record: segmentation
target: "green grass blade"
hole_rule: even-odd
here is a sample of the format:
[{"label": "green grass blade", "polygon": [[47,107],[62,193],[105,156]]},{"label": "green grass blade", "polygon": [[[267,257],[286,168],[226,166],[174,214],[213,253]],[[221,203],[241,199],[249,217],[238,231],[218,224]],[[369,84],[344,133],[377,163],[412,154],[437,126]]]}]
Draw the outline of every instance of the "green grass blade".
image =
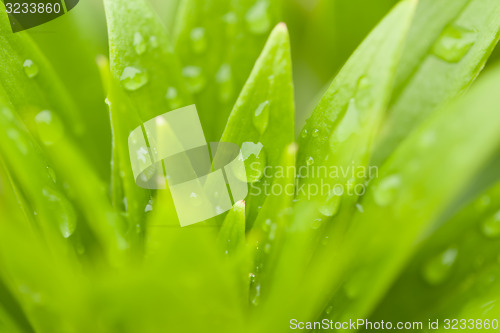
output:
[{"label": "green grass blade", "polygon": [[[333,319],[344,319],[348,316],[362,317],[371,311],[374,305],[384,294],[410,257],[416,242],[453,201],[496,150],[496,144],[500,139],[500,115],[497,111],[500,98],[494,91],[500,79],[500,67],[496,68],[482,78],[466,96],[452,105],[437,112],[406,140],[380,171],[380,178],[373,181],[361,203],[365,212],[357,212],[347,233],[341,242],[335,242],[325,249],[323,255],[319,257],[317,265],[322,273],[319,279],[315,270],[311,270],[311,276],[315,276],[314,291],[319,292],[332,285],[334,292],[334,307],[342,303],[342,310],[332,314]],[[331,263],[331,269],[324,270],[326,262]]]},{"label": "green grass blade", "polygon": [[289,144],[293,142],[294,130],[294,110],[292,74],[288,33],[285,24],[279,24],[273,31],[237,101],[231,114],[221,141],[234,143],[240,145],[247,169],[247,179],[250,184],[249,195],[246,201],[248,221],[253,221],[266,196],[266,192],[273,181],[273,174],[280,166],[282,153]]},{"label": "green grass blade", "polygon": [[398,71],[394,97],[391,101],[388,117],[383,127],[378,141],[373,163],[380,165],[406,136],[434,111],[465,91],[479,74],[500,38],[500,3],[495,0],[448,0],[442,1],[420,0],[415,22],[412,27],[401,65]]},{"label": "green grass blade", "polygon": [[[105,5],[108,27],[111,69],[112,78],[119,82],[125,93],[129,97],[141,120],[146,121],[168,111],[191,103],[190,95],[183,84],[179,62],[172,52],[169,39],[162,24],[155,15],[147,1],[105,0]],[[120,101],[109,98],[112,104]]]},{"label": "green grass blade", "polygon": [[208,141],[217,141],[224,130],[224,125],[237,98],[239,93],[246,81],[271,29],[279,22],[280,1],[268,0],[239,0],[235,1],[217,0],[212,1],[196,0],[186,0],[181,3],[175,30],[175,51],[184,66],[183,73],[191,91],[194,95],[206,136]]},{"label": "green grass blade", "polygon": [[[354,189],[365,181],[366,173],[360,173],[359,170],[367,170],[373,140],[385,113],[391,94],[397,68],[416,5],[416,1],[406,1],[396,7],[367,38],[348,61],[335,79],[307,122],[299,139],[299,152],[298,163],[299,173],[311,175],[300,179],[299,198],[319,200],[321,213],[327,218],[336,215],[340,206],[349,210],[357,199]],[[332,170],[338,170],[337,175],[333,175]]]}]

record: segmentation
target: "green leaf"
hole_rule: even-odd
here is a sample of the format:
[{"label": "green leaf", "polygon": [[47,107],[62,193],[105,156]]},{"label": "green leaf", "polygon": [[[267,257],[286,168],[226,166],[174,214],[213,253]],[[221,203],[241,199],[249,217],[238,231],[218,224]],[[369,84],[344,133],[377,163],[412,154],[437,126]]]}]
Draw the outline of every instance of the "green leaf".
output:
[{"label": "green leaf", "polygon": [[495,0],[448,0],[442,1],[420,0],[414,25],[412,26],[395,85],[395,92],[390,104],[389,115],[381,131],[373,160],[376,165],[382,164],[402,140],[433,112],[464,92],[479,74],[500,38],[500,3]]},{"label": "green leaf", "polygon": [[183,73],[191,91],[195,96],[195,100],[205,132],[208,141],[218,141],[224,128],[224,124],[239,93],[247,79],[272,27],[278,23],[280,1],[264,0],[237,0],[233,1],[219,0],[210,1],[198,0],[187,0],[181,3],[176,24],[175,35],[175,51],[183,65]]},{"label": "green leaf", "polygon": [[[329,286],[334,293],[333,302],[334,309],[342,303],[342,309],[331,314],[331,319],[340,320],[350,317],[362,317],[371,311],[374,305],[380,299],[409,259],[417,241],[452,202],[475,174],[487,161],[495,151],[495,145],[490,143],[500,141],[500,115],[497,111],[500,98],[494,91],[500,79],[500,68],[496,68],[481,79],[465,97],[436,113],[405,141],[391,158],[380,170],[380,178],[373,180],[361,202],[364,212],[357,212],[354,216],[350,228],[340,242],[335,242],[324,249],[323,254],[318,257],[315,269],[311,269],[310,276],[315,277],[311,289],[306,289],[305,293],[318,292]],[[325,269],[325,265],[331,265],[329,269]],[[319,269],[322,277],[317,276]]]},{"label": "green leaf", "polygon": [[267,289],[270,285],[274,271],[273,267],[278,259],[281,252],[282,243],[282,239],[290,223],[293,200],[295,196],[295,169],[297,149],[297,145],[293,143],[287,146],[282,154],[281,161],[279,167],[283,170],[282,174],[276,176],[273,181],[271,188],[248,236],[249,247],[252,252],[253,263],[251,270],[250,301],[255,305],[258,305],[264,292],[269,293]]},{"label": "green leaf", "polygon": [[313,112],[302,132],[299,141],[298,172],[305,176],[300,179],[298,198],[320,201],[320,212],[327,218],[336,215],[341,205],[350,210],[357,199],[357,187],[362,186],[367,176],[368,164],[374,137],[383,118],[390,98],[397,68],[416,5],[416,1],[404,1],[393,10],[359,47],[340,72]]},{"label": "green leaf", "polygon": [[233,254],[233,252],[239,252],[245,244],[245,205],[244,201],[238,201],[235,205],[229,212],[225,218],[218,235],[218,242],[221,247],[226,254]]},{"label": "green leaf", "polygon": [[[437,319],[460,318],[461,309],[466,309],[465,303],[477,301],[486,296],[489,301],[498,299],[498,293],[494,293],[493,289],[498,287],[495,281],[498,271],[498,248],[500,241],[500,183],[482,193],[455,216],[419,244],[417,253],[409,260],[407,265],[372,317],[398,320],[408,318],[422,320],[432,317]],[[399,307],[403,299],[412,298],[412,303],[404,307]],[[490,312],[486,317],[480,315],[472,318],[494,318]],[[435,299],[439,301],[429,303],[429,299]]]},{"label": "green leaf", "polygon": [[248,221],[253,221],[268,192],[273,180],[273,173],[279,171],[282,153],[289,144],[293,142],[294,122],[294,107],[289,38],[285,24],[279,24],[273,31],[260,56],[232,111],[221,141],[234,143],[240,145],[247,170],[247,179],[250,184],[249,194],[246,201]]},{"label": "green leaf", "polygon": [[[168,111],[189,104],[191,99],[181,80],[181,70],[176,57],[172,54],[169,39],[161,23],[146,1],[105,1],[109,33],[111,68],[111,77],[107,83],[109,87],[108,95],[113,133],[113,197],[114,205],[128,211],[131,227],[144,228],[144,212],[151,194],[137,186],[132,172],[129,153],[127,146],[129,133],[144,122]],[[101,70],[105,81],[107,77],[105,61],[101,58]],[[123,199],[129,204],[126,209],[122,203]]]}]

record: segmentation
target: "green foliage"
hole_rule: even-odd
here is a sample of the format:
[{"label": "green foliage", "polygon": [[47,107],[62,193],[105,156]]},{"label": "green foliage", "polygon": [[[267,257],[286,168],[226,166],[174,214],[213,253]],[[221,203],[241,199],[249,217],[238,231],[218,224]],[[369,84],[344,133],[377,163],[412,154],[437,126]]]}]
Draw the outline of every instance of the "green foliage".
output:
[{"label": "green foliage", "polygon": [[[0,332],[288,332],[291,320],[312,321],[326,318],[337,321],[361,318],[389,321],[422,321],[425,327],[428,319],[498,319],[500,215],[500,185],[489,176],[498,158],[500,131],[499,95],[500,67],[486,65],[500,37],[500,5],[497,0],[403,0],[389,10],[395,1],[334,1],[208,0],[156,1],[136,0],[86,1],[59,19],[30,31],[11,34],[4,6],[0,5],[0,276]],[[207,140],[238,143],[247,169],[249,196],[220,217],[181,229],[169,189],[153,191],[138,187],[133,176],[128,147],[128,134],[151,118],[192,103],[197,106]],[[301,176],[301,170],[368,168],[377,166],[376,173]],[[296,141],[294,133],[309,104],[316,105]],[[336,184],[349,191],[361,187],[365,191],[353,194],[331,191]],[[348,55],[373,26],[372,30],[336,75]],[[325,93],[318,88],[335,76]],[[347,28],[355,21],[362,22],[356,29]],[[106,19],[108,34],[100,28]],[[327,185],[328,192],[313,191]]]}]

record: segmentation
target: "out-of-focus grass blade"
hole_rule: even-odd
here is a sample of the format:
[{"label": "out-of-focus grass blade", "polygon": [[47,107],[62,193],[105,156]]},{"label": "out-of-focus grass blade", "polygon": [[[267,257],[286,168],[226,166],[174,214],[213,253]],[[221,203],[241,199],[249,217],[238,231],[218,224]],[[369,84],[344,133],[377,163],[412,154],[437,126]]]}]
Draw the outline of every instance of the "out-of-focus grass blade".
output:
[{"label": "out-of-focus grass blade", "polygon": [[4,5],[0,5],[0,56],[1,60],[0,65],[0,82],[7,94],[16,111],[24,117],[31,117],[43,110],[50,110],[58,114],[63,120],[72,133],[82,134],[85,129],[73,102],[48,62],[25,32],[12,33]]},{"label": "out-of-focus grass blade", "polygon": [[500,138],[500,115],[498,108],[500,97],[495,91],[500,79],[500,67],[484,76],[465,97],[436,113],[405,141],[380,171],[380,177],[372,182],[362,201],[364,212],[356,212],[349,230],[340,242],[331,243],[318,258],[315,267],[311,268],[309,285],[311,289],[305,288],[305,294],[316,293],[323,294],[326,287],[334,292],[331,317],[336,320],[350,317],[361,318],[371,311],[374,305],[383,295],[409,258],[417,240],[421,237],[495,151]]},{"label": "out-of-focus grass blade", "polygon": [[102,5],[96,6],[90,1],[80,1],[76,11],[72,11],[54,20],[26,31],[43,53],[60,78],[74,102],[79,113],[86,116],[81,118],[87,130],[82,134],[80,144],[103,178],[109,178],[109,168],[111,135],[108,116],[104,102],[105,96],[99,81],[99,73],[95,65],[95,59],[97,55],[106,52],[104,12]]},{"label": "out-of-focus grass blade", "polygon": [[[76,228],[77,218],[73,205],[66,197],[60,183],[56,183],[54,172],[42,156],[42,152],[34,142],[24,125],[2,100],[0,100],[0,151],[2,155],[2,160],[11,171],[11,175],[19,189],[24,195],[29,203],[29,212],[25,206],[25,212],[27,219],[36,221],[36,225],[31,226],[40,232],[39,236],[46,241],[53,252],[65,257],[70,267],[73,259],[70,243],[62,240],[71,237]],[[36,117],[41,118],[42,113]]]},{"label": "out-of-focus grass blade", "polygon": [[430,114],[466,90],[481,71],[500,37],[500,3],[495,0],[446,0],[442,1],[420,0],[415,21],[412,27],[399,70],[395,86],[395,93],[391,101],[388,117],[382,129],[374,157],[374,163],[380,165],[409,133]]},{"label": "out-of-focus grass blade", "polygon": [[287,30],[285,25],[281,23],[274,29],[237,101],[231,114],[222,138],[222,142],[230,142],[240,145],[247,170],[247,179],[250,184],[249,195],[246,200],[248,221],[253,221],[267,194],[273,181],[273,173],[279,169],[282,152],[293,141],[294,123],[294,108],[289,41]]},{"label": "out-of-focus grass blade", "polygon": [[299,199],[319,200],[320,204],[320,212],[327,218],[336,215],[341,205],[351,209],[359,194],[355,194],[368,176],[367,172],[373,139],[386,110],[391,94],[397,68],[416,5],[416,1],[405,1],[394,9],[360,46],[343,68],[317,106],[300,135],[299,144],[298,170],[300,175],[307,175],[300,179],[298,194]]},{"label": "out-of-focus grass blade", "polygon": [[280,1],[268,0],[237,0],[233,1],[221,0],[208,1],[200,0],[186,0],[181,3],[175,30],[175,51],[183,65],[183,74],[195,99],[208,141],[216,141],[220,138],[231,109],[248,77],[272,27],[278,23],[279,19]]},{"label": "out-of-focus grass blade", "polygon": [[[495,294],[491,288],[496,288],[499,270],[492,269],[498,265],[498,248],[500,244],[500,182],[493,187],[483,193],[419,245],[419,250],[408,263],[408,265],[379,306],[373,317],[398,320],[426,320],[430,318],[441,319],[452,318],[462,318],[458,314],[467,302],[479,299],[483,296],[479,291],[489,292],[489,301],[498,300],[500,294]],[[478,319],[493,315],[488,312],[488,316],[468,317]],[[411,303],[405,303],[406,299],[412,299]],[[474,310],[481,309],[481,303],[477,309],[469,309]],[[451,314],[455,316],[444,317]]]},{"label": "out-of-focus grass blade", "polygon": [[[17,190],[13,187],[12,180],[1,160],[0,163],[0,218],[1,224],[16,222],[23,227],[27,227],[26,208],[20,206]],[[0,302],[1,306],[0,315],[0,330],[7,332],[34,332],[19,303],[13,296],[11,292],[4,282],[2,277],[0,281]]]}]

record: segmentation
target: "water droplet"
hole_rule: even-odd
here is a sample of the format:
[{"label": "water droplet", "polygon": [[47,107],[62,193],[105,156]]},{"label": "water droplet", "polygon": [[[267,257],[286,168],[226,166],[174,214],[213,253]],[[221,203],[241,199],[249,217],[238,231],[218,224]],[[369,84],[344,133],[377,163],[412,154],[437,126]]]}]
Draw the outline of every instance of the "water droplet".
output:
[{"label": "water droplet", "polygon": [[314,164],[314,162],[315,162],[313,157],[311,156],[308,158],[307,158],[306,162],[307,166],[310,166]]},{"label": "water droplet", "polygon": [[148,212],[152,211],[153,209],[153,201],[154,200],[150,199],[147,204],[144,211],[145,213]]},{"label": "water droplet", "polygon": [[360,213],[364,213],[364,209],[362,205],[358,203],[357,205],[356,203],[356,207],[357,209]]},{"label": "water droplet", "polygon": [[56,173],[55,172],[51,167],[47,166],[47,171],[51,179],[55,184],[57,179],[56,177]]},{"label": "water droplet", "polygon": [[476,34],[475,32],[460,26],[452,25],[446,28],[435,43],[432,50],[434,54],[445,61],[455,63],[460,61],[469,51],[475,42],[476,38]]},{"label": "water droplet", "polygon": [[356,106],[360,109],[364,110],[368,109],[372,106],[373,102],[372,92],[373,92],[371,80],[367,76],[362,76],[358,81],[356,94],[355,97]]},{"label": "water droplet", "polygon": [[268,254],[268,252],[269,254],[271,249],[271,245],[270,243],[266,243],[264,247],[264,252]]},{"label": "water droplet", "polygon": [[186,78],[190,92],[193,93],[197,93],[201,92],[204,88],[206,83],[206,81],[203,75],[202,70],[200,67],[194,66],[188,66],[183,68],[182,73],[185,78]]},{"label": "water droplet", "polygon": [[216,74],[215,78],[218,85],[218,90],[219,98],[221,102],[225,103],[229,101],[233,95],[233,85],[231,65],[227,64],[220,65],[221,66]]},{"label": "water droplet", "polygon": [[39,68],[38,67],[31,59],[27,59],[24,63],[23,65],[24,71],[28,78],[33,78],[37,76],[39,72]]},{"label": "water droplet", "polygon": [[254,125],[261,135],[266,131],[268,125],[269,119],[269,101],[265,101],[258,106],[254,113],[253,122]]},{"label": "water droplet", "polygon": [[166,94],[165,96],[168,102],[171,109],[177,109],[181,107],[182,105],[182,101],[180,97],[179,96],[177,89],[173,87],[169,87],[167,90]]},{"label": "water droplet", "polygon": [[392,203],[398,192],[401,185],[401,177],[398,175],[392,175],[387,177],[380,181],[380,182],[377,186],[374,191],[374,198],[376,203],[381,206],[386,206]]},{"label": "water droplet", "polygon": [[140,32],[136,32],[134,35],[134,39],[133,44],[135,50],[138,55],[142,55],[146,51],[147,47],[146,41]]},{"label": "water droplet", "polygon": [[312,134],[312,137],[317,138],[319,135],[319,131],[320,133],[319,129],[315,129]]},{"label": "water droplet", "polygon": [[44,208],[51,210],[52,214],[57,218],[59,226],[60,231],[64,238],[70,237],[74,232],[76,228],[76,216],[73,208],[67,199],[63,197],[63,195],[54,189],[46,187],[42,190],[43,196],[47,199],[47,203]]},{"label": "water droplet", "polygon": [[317,219],[314,219],[311,225],[312,229],[316,230],[320,228],[323,224],[323,219],[319,218],[315,218]]},{"label": "water droplet", "polygon": [[148,77],[146,72],[134,67],[126,67],[123,71],[120,79],[124,88],[130,91],[134,91],[144,86],[148,81]]},{"label": "water droplet", "polygon": [[500,237],[500,211],[498,211],[492,216],[491,216],[484,221],[481,226],[481,229],[484,235],[489,238],[496,238]]},{"label": "water droplet", "polygon": [[423,269],[423,275],[425,279],[429,284],[434,285],[438,285],[445,281],[449,275],[452,267],[456,260],[457,255],[458,251],[455,247],[451,247],[428,261],[425,265]]},{"label": "water droplet", "polygon": [[[265,168],[267,164],[267,157],[263,148],[263,143],[243,142],[241,149],[241,154],[242,158],[245,163],[246,175],[246,181],[249,183],[253,183],[259,181],[263,177]],[[245,179],[244,174],[237,177],[244,181]]]},{"label": "water droplet", "polygon": [[7,130],[7,134],[8,138],[12,140],[15,144],[18,149],[23,155],[27,155],[28,151],[28,143],[24,136],[22,136],[20,132],[16,129],[11,128]]},{"label": "water droplet", "polygon": [[337,188],[335,187],[334,189],[328,196],[324,202],[319,208],[319,212],[323,215],[329,217],[335,216],[338,212],[340,207],[341,197],[342,193],[337,193],[335,189]]},{"label": "water droplet", "polygon": [[308,134],[308,133],[307,129],[304,129],[301,134],[301,136],[303,139],[307,138]]},{"label": "water droplet", "polygon": [[207,47],[207,44],[206,33],[205,29],[201,27],[197,27],[197,28],[192,29],[190,33],[191,46],[194,52],[200,54],[206,51]]},{"label": "water droplet", "polygon": [[325,310],[325,314],[329,315],[332,311],[333,310],[333,306],[329,305]]},{"label": "water droplet", "polygon": [[149,43],[153,49],[156,49],[159,45],[158,40],[156,36],[151,36],[149,39]]},{"label": "water droplet", "polygon": [[38,135],[41,141],[46,145],[51,145],[57,143],[63,136],[64,132],[64,128],[62,123],[58,116],[52,112],[48,110],[44,110],[39,113],[35,116],[35,122]]},{"label": "water droplet", "polygon": [[252,301],[251,301],[254,306],[258,306],[259,304],[260,297],[260,293],[261,285],[257,283],[253,289],[253,294]]},{"label": "water droplet", "polygon": [[267,32],[270,28],[271,24],[271,20],[268,12],[269,2],[262,0],[257,2],[246,14],[245,18],[247,25],[248,30],[252,33],[257,34],[263,34]]},{"label": "water droplet", "polygon": [[340,122],[333,131],[330,137],[330,147],[333,153],[335,152],[339,144],[346,140],[352,135],[359,131],[360,124],[359,123],[359,112],[357,108],[355,100],[351,99],[348,107],[344,116]]}]

